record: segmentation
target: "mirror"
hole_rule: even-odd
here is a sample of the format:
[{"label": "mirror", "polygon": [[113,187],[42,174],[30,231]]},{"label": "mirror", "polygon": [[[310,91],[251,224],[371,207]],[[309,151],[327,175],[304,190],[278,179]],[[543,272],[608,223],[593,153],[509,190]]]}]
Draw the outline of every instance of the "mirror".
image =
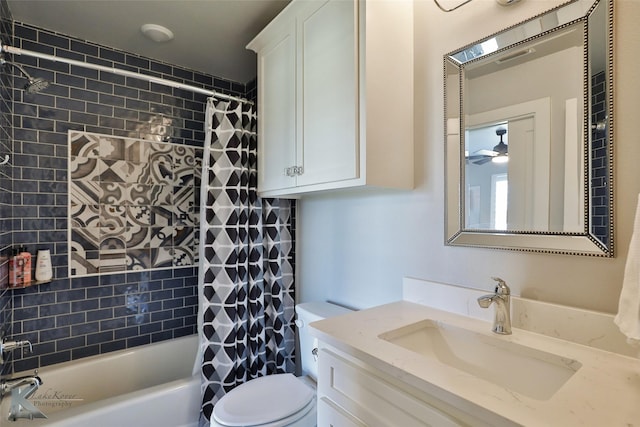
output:
[{"label": "mirror", "polygon": [[613,257],[614,252],[613,211],[613,87],[612,53],[613,0],[575,0],[446,55],[444,61],[446,192],[446,244],[541,252]]}]

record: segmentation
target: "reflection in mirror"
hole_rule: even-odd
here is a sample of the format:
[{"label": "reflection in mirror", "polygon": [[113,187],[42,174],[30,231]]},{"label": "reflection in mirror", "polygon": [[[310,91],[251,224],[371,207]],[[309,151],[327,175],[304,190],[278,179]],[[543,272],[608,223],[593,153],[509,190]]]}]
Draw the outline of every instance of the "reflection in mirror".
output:
[{"label": "reflection in mirror", "polygon": [[447,198],[446,226],[447,244],[601,256],[613,256],[612,122],[612,0],[576,0],[445,56],[445,87]]},{"label": "reflection in mirror", "polygon": [[[465,141],[465,175],[466,179],[465,190],[465,228],[472,229],[507,230],[509,225],[507,212],[509,200],[508,191],[513,182],[509,182],[509,161],[508,142],[506,135],[508,131],[508,122],[471,129],[467,129]],[[501,139],[495,146],[491,147],[496,135]],[[508,218],[513,221],[512,215]]]}]

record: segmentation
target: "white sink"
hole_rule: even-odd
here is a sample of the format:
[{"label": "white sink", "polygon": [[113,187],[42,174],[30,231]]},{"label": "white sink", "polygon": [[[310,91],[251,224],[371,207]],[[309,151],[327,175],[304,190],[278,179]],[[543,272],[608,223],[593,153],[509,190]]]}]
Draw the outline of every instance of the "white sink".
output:
[{"label": "white sink", "polygon": [[379,338],[429,358],[534,399],[539,400],[547,400],[569,380],[582,366],[580,362],[557,355],[511,342],[504,337],[483,335],[469,330],[433,320],[424,320],[379,335]]}]

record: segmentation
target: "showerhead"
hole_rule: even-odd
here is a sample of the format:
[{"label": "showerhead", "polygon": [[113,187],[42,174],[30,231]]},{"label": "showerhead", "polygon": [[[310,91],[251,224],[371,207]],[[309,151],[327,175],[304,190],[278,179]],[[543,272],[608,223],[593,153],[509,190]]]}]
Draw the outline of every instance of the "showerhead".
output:
[{"label": "showerhead", "polygon": [[49,82],[42,78],[28,78],[28,82],[25,84],[24,89],[27,93],[37,93],[45,89],[49,86]]},{"label": "showerhead", "polygon": [[26,92],[32,94],[37,93],[45,89],[49,86],[49,82],[42,78],[34,78],[26,72],[26,70],[20,65],[6,60],[0,57],[0,65],[8,64],[18,69],[23,75],[27,80],[27,82],[23,88]]}]

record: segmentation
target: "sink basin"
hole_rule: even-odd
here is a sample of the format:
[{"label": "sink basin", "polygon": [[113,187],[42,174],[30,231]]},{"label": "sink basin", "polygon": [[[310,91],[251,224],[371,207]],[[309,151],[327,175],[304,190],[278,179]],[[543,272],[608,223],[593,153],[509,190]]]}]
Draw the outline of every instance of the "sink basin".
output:
[{"label": "sink basin", "polygon": [[425,320],[381,334],[379,338],[482,379],[537,400],[546,400],[553,396],[582,366],[578,361],[511,342],[503,337],[492,337],[445,323],[432,320]]}]

